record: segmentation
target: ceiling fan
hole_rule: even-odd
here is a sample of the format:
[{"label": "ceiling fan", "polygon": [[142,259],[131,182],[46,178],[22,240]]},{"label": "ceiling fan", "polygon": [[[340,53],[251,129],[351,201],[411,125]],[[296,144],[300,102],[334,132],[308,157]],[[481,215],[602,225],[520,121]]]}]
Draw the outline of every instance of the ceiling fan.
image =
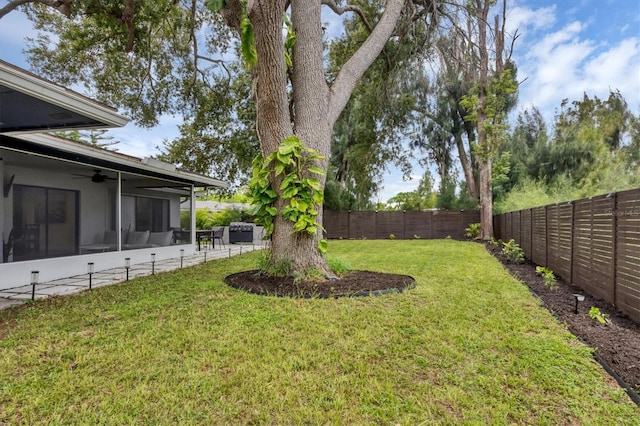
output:
[{"label": "ceiling fan", "polygon": [[116,178],[112,178],[105,175],[101,174],[101,170],[97,169],[93,169],[95,173],[93,175],[89,175],[73,174],[73,175],[78,177],[72,178],[74,179],[87,178],[91,179],[92,182],[97,183],[102,183],[106,181],[107,180],[117,180]]}]

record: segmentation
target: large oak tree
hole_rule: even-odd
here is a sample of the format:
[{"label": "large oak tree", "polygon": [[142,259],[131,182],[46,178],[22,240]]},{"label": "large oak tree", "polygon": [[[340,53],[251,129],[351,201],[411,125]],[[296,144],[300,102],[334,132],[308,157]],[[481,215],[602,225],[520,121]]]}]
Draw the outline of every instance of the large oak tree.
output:
[{"label": "large oak tree", "polygon": [[[228,33],[220,27],[223,22],[243,38],[251,28],[256,59],[252,74],[252,93],[256,110],[256,130],[262,154],[265,158],[275,152],[284,140],[294,136],[307,147],[317,150],[323,158],[318,165],[326,171],[330,149],[332,130],[360,78],[380,53],[391,36],[405,9],[407,15],[414,15],[419,11],[435,11],[435,0],[387,0],[383,5],[369,35],[329,81],[325,72],[322,8],[326,6],[337,14],[362,12],[358,6],[337,4],[330,0],[224,0],[213,2],[220,21],[194,0],[163,0],[157,1],[107,0],[99,2],[91,0],[13,0],[0,10],[0,18],[14,8],[28,3],[41,7],[32,9],[31,16],[42,30],[65,29],[56,33],[57,39],[44,37],[35,41],[30,52],[35,69],[65,84],[82,83],[95,90],[100,99],[112,104],[123,105],[140,118],[138,122],[152,126],[162,114],[176,111],[197,113],[209,93],[219,93],[220,82],[233,77],[220,59],[230,45]],[[287,202],[279,189],[278,178],[271,175],[273,187],[278,193],[272,238],[271,263],[293,262],[292,272],[300,274],[312,269],[330,273],[318,246],[321,234],[296,233],[291,222],[285,220],[281,214]],[[290,51],[285,51],[283,32],[286,16],[290,16],[295,42]],[[206,45],[201,41],[208,25],[215,26],[215,31],[205,35]],[[219,113],[233,118],[234,110],[227,108]],[[322,210],[318,205],[318,219],[322,224]],[[204,63],[217,65],[213,69],[202,67]],[[324,188],[324,178],[320,178],[320,186]],[[218,55],[207,55],[207,49]]]}]

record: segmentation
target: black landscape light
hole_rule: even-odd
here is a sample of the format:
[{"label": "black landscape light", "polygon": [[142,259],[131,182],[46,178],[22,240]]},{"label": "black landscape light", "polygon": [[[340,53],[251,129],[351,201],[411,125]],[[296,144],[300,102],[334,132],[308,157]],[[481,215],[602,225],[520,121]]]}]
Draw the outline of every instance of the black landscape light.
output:
[{"label": "black landscape light", "polygon": [[125,259],[125,263],[126,277],[126,281],[129,281],[129,276],[130,262],[130,258],[128,257],[126,258]]},{"label": "black landscape light", "polygon": [[87,272],[89,276],[89,288],[91,291],[92,287],[92,276],[94,273],[94,262],[88,262],[87,267]]},{"label": "black landscape light", "polygon": [[584,301],[585,297],[584,295],[578,294],[572,294],[572,295],[575,299],[575,306],[574,313],[577,314],[578,314],[578,303],[582,301]]},{"label": "black landscape light", "polygon": [[184,249],[180,249],[180,267],[182,270],[183,266],[184,252]]},{"label": "black landscape light", "polygon": [[38,285],[39,277],[39,271],[31,271],[31,278],[32,292],[32,296],[31,301],[35,300],[35,290],[37,283]]},{"label": "black landscape light", "polygon": [[152,275],[156,274],[155,273],[155,269],[156,255],[155,253],[151,253],[151,257],[152,271]]}]

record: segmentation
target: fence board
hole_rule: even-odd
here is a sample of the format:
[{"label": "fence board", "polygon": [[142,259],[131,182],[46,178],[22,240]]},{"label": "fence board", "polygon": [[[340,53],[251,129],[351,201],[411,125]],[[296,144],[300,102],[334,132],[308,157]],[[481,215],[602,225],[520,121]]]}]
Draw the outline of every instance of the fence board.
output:
[{"label": "fence board", "polygon": [[438,211],[382,211],[378,212],[370,211],[343,212],[325,211],[323,222],[327,238],[334,239],[342,238],[347,239],[388,239],[392,233],[396,239],[412,239],[417,238],[426,239],[450,237],[456,239],[463,239],[466,227],[471,223],[476,223],[480,221],[479,211]]},{"label": "fence board", "polygon": [[532,209],[532,241],[531,260],[538,265],[546,265],[547,261],[546,252],[547,241],[546,240],[546,207],[540,207]]},{"label": "fence board", "polygon": [[640,189],[621,192],[616,194],[616,206],[609,212],[616,221],[616,263],[615,274],[616,280],[615,305],[621,310],[636,320],[640,319]]},{"label": "fence board", "polygon": [[357,211],[355,212],[350,212],[349,217],[349,229],[350,231],[349,238],[354,239],[376,239],[376,219],[375,212],[365,212]]},{"label": "fence board", "polygon": [[534,263],[547,266],[564,279],[582,288],[588,293],[612,303],[635,320],[640,321],[640,188],[614,194],[604,195],[575,201],[571,204],[552,205],[526,210],[496,215],[494,225],[502,240],[515,239]]},{"label": "fence board", "polygon": [[404,237],[402,238],[409,239],[416,238],[429,239],[434,238],[432,235],[432,228],[433,216],[432,212],[408,211],[404,213],[405,220]]},{"label": "fence board", "polygon": [[327,238],[334,239],[344,238],[345,239],[349,238],[349,212],[329,211],[324,211],[323,216],[323,225],[327,231]]},{"label": "fence board", "polygon": [[391,234],[396,238],[403,238],[404,218],[403,219],[404,213],[400,211],[380,211],[375,213],[376,219],[376,239],[384,239],[389,238]]}]

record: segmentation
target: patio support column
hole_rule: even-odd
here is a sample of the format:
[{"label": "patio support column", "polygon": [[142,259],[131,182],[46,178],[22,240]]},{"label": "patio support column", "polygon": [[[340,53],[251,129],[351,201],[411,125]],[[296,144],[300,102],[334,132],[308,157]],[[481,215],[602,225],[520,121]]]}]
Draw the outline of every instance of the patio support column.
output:
[{"label": "patio support column", "polygon": [[[0,199],[0,236],[3,240],[2,243],[4,243],[8,238],[9,231],[5,232],[5,216],[8,216],[5,211],[4,194],[4,160],[0,157],[0,186],[3,190],[3,195]],[[3,248],[4,244],[0,244],[0,263],[2,263],[3,255]]]},{"label": "patio support column", "polygon": [[116,225],[117,247],[117,251],[121,251],[122,243],[122,231],[121,233],[122,225],[122,187],[121,172],[117,171],[117,182],[116,205]]},{"label": "patio support column", "polygon": [[196,208],[195,189],[194,185],[190,185],[190,223],[191,225],[190,230],[191,236],[190,240],[193,246],[196,241]]}]

